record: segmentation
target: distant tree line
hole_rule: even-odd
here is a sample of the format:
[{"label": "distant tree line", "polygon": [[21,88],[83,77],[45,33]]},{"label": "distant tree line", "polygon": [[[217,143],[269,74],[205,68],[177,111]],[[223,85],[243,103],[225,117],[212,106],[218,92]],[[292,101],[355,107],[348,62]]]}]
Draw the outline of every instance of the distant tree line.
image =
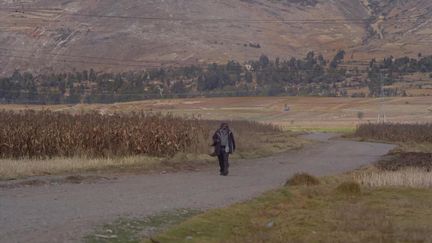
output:
[{"label": "distant tree line", "polygon": [[380,62],[372,59],[366,71],[361,72],[356,68],[348,70],[344,65],[345,52],[341,50],[330,60],[326,60],[322,55],[310,52],[303,58],[271,59],[263,54],[258,60],[252,60],[242,64],[235,61],[229,61],[224,64],[210,64],[206,66],[192,66],[163,68],[131,72],[113,73],[96,72],[92,69],[88,70],[71,72],[34,75],[28,72],[15,71],[10,77],[0,78],[0,103],[29,103],[48,104],[67,103],[71,104],[80,103],[105,103],[131,101],[145,99],[208,96],[273,96],[278,95],[347,96],[346,88],[351,86],[350,81],[355,77],[361,80],[360,86],[369,87],[369,96],[388,95],[404,95],[402,92],[382,88],[400,79],[401,75],[418,72],[432,72],[432,56],[414,59],[406,57],[398,58],[389,57]]},{"label": "distant tree line", "polygon": [[432,73],[432,56],[428,56],[424,57],[419,53],[417,59],[407,57],[397,58],[392,57],[384,58],[383,62],[378,62],[374,59],[370,60],[368,71],[368,85],[370,96],[390,96],[407,95],[404,91],[393,89],[384,88],[384,86],[388,86],[402,79],[402,75],[417,73]]}]

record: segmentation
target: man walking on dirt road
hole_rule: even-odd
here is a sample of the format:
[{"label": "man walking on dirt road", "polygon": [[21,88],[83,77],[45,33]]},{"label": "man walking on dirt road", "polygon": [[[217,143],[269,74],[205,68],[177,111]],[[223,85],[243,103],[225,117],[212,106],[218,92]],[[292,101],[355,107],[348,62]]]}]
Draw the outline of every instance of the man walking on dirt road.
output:
[{"label": "man walking on dirt road", "polygon": [[220,175],[227,176],[229,172],[229,155],[235,151],[236,147],[234,136],[227,123],[222,123],[220,127],[213,136],[213,141],[214,151],[214,155],[218,157],[220,168]]}]

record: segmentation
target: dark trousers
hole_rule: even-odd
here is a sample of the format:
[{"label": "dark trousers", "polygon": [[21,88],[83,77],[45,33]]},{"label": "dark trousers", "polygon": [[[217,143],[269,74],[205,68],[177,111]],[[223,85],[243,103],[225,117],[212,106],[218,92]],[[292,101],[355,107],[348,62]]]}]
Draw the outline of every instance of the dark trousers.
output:
[{"label": "dark trousers", "polygon": [[228,174],[229,164],[229,153],[226,152],[225,149],[221,149],[220,153],[219,153],[218,157],[220,168],[220,173],[223,174]]}]

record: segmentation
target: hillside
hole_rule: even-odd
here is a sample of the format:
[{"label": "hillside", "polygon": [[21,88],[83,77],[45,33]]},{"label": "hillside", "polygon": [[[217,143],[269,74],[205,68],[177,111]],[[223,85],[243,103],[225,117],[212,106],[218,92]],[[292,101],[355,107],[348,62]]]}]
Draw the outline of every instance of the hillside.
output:
[{"label": "hillside", "polygon": [[406,0],[366,0],[363,2],[368,2],[368,7],[369,15],[373,16],[368,27],[368,36],[363,46],[358,46],[351,49],[353,53],[360,53],[356,58],[361,58],[365,55],[371,57],[379,57],[392,55],[395,56],[403,56],[401,55],[416,56],[418,53],[431,54],[430,44],[432,43],[432,2],[427,0],[416,0],[412,1]]},{"label": "hillside", "polygon": [[374,57],[410,55],[415,56],[420,52],[427,54],[432,53],[428,45],[431,41],[432,31],[431,14],[432,2],[425,0],[400,1],[354,0],[282,0],[278,1],[262,0],[156,0],[127,0],[123,1],[109,0],[100,1],[96,0],[77,1],[63,0],[31,0],[21,1],[8,0],[0,2],[0,74],[8,74],[17,68],[34,72],[79,70],[92,68],[105,71],[118,71],[142,69],[161,65],[179,65],[226,61],[232,59],[240,61],[255,59],[263,54],[273,57],[304,56],[310,49],[321,53],[327,58],[331,58],[338,49],[346,49],[348,59],[368,59]]}]

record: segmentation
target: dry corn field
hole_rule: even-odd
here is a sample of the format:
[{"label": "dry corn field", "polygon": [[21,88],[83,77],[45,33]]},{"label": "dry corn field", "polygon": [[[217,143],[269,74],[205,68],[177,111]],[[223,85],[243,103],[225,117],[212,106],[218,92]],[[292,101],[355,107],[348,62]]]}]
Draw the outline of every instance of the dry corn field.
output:
[{"label": "dry corn field", "polygon": [[359,125],[355,133],[355,136],[367,139],[373,139],[389,141],[396,142],[405,142],[428,143],[432,143],[432,123],[422,124],[408,124],[386,123],[379,123],[377,124],[370,123]]},{"label": "dry corn field", "polygon": [[[206,153],[209,149],[211,134],[218,126],[219,122],[215,121],[207,121],[154,114],[136,113],[105,115],[97,113],[88,113],[74,114],[46,111],[24,111],[20,112],[0,111],[0,158],[33,158],[42,159],[56,157],[73,157],[77,156],[98,157],[145,155],[161,157],[172,156],[179,152]],[[279,130],[273,126],[244,121],[235,121],[230,124],[243,136],[248,137],[254,132],[274,132]]]}]

